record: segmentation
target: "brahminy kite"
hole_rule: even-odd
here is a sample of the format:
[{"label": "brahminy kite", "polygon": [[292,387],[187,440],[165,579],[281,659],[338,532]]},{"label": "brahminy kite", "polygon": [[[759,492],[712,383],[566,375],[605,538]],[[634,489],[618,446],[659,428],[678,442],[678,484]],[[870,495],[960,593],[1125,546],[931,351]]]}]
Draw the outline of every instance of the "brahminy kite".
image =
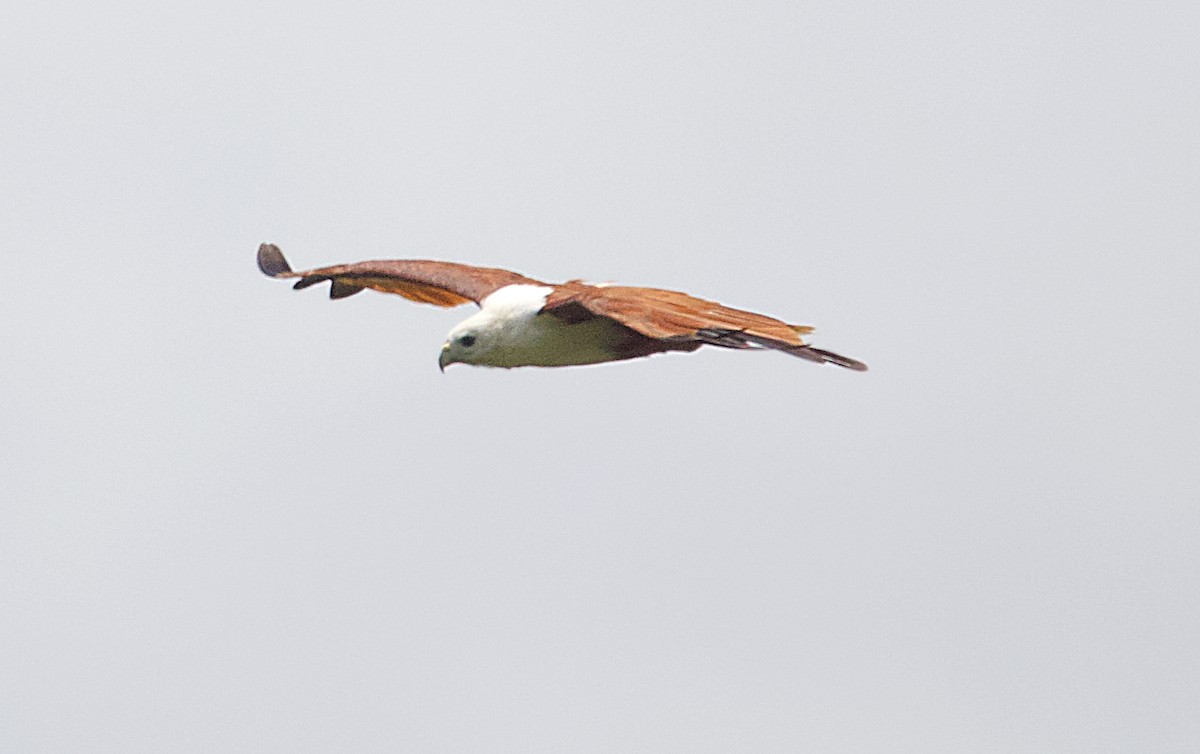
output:
[{"label": "brahminy kite", "polygon": [[446,308],[474,301],[481,310],[451,329],[439,355],[439,368],[455,363],[506,368],[525,366],[573,366],[624,360],[670,351],[692,352],[706,344],[733,349],[771,349],[819,363],[830,363],[857,371],[866,371],[865,363],[805,344],[801,336],[812,332],[813,327],[789,324],[767,316],[728,307],[672,290],[570,281],[551,285],[507,270],[431,260],[387,260],[338,265],[294,272],[277,246],[262,243],[256,258],[262,273],[275,278],[297,278],[295,290],[330,280],[330,298],[339,300],[369,288]]}]

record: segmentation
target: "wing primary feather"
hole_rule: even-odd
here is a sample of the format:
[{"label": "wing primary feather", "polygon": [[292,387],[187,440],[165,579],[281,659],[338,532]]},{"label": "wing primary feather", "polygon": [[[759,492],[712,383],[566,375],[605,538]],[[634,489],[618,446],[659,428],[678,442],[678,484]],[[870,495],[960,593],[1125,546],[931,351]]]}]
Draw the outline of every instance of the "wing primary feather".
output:
[{"label": "wing primary feather", "polygon": [[834,353],[829,351],[808,346],[798,348],[784,349],[786,353],[820,363],[829,363],[856,371],[864,372],[869,370],[866,364],[857,360]]},{"label": "wing primary feather", "polygon": [[277,245],[264,243],[258,248],[257,261],[260,271],[269,276],[274,277],[286,276],[292,273],[292,269]]},{"label": "wing primary feather", "polygon": [[868,371],[867,365],[861,361],[822,349],[813,347],[807,344],[798,346],[772,339],[748,336],[747,340],[763,347],[780,351],[801,358],[821,364],[828,363],[856,371]]}]

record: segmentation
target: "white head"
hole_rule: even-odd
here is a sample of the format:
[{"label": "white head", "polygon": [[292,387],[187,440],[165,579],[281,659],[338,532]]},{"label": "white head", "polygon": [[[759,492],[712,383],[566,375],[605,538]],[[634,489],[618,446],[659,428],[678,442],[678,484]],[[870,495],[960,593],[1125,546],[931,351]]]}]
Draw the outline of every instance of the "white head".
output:
[{"label": "white head", "polygon": [[449,333],[439,356],[439,367],[443,370],[449,364],[458,363],[497,366],[508,366],[501,353],[520,340],[529,324],[545,304],[548,295],[553,289],[548,287],[524,284],[506,286],[497,290],[482,301],[480,311],[455,326]]},{"label": "white head", "polygon": [[486,317],[482,311],[455,326],[449,333],[439,356],[439,368],[444,371],[445,367],[454,363],[477,364],[486,358],[486,354],[493,350],[501,336],[499,332],[503,324],[490,317]]}]

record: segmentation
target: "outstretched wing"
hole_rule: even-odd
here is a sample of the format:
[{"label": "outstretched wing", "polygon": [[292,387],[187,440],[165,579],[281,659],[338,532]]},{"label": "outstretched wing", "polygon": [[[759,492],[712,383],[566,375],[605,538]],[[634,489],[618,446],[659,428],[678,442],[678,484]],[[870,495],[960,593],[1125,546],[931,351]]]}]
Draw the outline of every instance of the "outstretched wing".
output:
[{"label": "outstretched wing", "polygon": [[257,260],[260,270],[266,275],[277,278],[299,278],[293,288],[301,289],[327,280],[331,282],[330,298],[337,299],[356,294],[366,288],[400,295],[409,300],[450,308],[473,301],[477,303],[496,290],[510,284],[543,284],[537,281],[507,270],[431,260],[383,260],[331,266],[298,272],[293,271],[278,246],[263,243],[258,249]]},{"label": "outstretched wing", "polygon": [[769,348],[821,363],[830,363],[864,372],[868,367],[859,361],[810,346],[800,337],[813,331],[811,326],[793,325],[768,316],[724,306],[680,292],[653,288],[608,285],[598,286],[572,281],[557,287],[549,297],[543,311],[570,322],[597,316],[610,319],[648,338],[663,342],[665,351],[689,345],[694,348],[705,344],[737,349]]}]

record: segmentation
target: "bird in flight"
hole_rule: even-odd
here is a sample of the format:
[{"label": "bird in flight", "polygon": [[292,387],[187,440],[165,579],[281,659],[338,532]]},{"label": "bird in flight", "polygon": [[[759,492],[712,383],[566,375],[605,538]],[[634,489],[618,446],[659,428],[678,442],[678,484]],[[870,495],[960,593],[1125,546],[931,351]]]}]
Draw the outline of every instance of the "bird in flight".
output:
[{"label": "bird in flight", "polygon": [[573,366],[618,361],[674,351],[691,352],[706,344],[731,349],[770,349],[819,363],[829,363],[861,372],[868,368],[860,361],[808,345],[802,338],[814,328],[728,307],[672,290],[570,281],[552,285],[507,270],[431,260],[383,260],[330,266],[294,272],[277,245],[261,244],[256,258],[261,271],[272,278],[296,278],[295,290],[330,280],[330,299],[341,299],[369,288],[446,308],[474,301],[481,309],[452,329],[439,353],[439,368],[457,363],[506,368],[525,366]]}]

